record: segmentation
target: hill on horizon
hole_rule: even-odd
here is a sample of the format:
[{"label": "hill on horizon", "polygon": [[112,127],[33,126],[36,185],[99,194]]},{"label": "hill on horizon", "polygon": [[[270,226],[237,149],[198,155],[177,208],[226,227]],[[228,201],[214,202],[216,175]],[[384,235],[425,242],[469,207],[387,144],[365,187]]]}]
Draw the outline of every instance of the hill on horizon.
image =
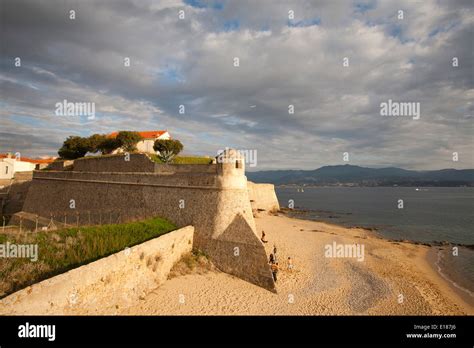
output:
[{"label": "hill on horizon", "polygon": [[396,185],[401,186],[474,186],[474,169],[447,169],[423,171],[408,170],[396,167],[378,168],[370,168],[346,164],[340,165],[324,166],[314,170],[275,170],[251,172],[246,173],[248,180],[258,183],[272,183],[276,185],[308,185],[321,186],[332,185],[355,186],[392,186]]}]

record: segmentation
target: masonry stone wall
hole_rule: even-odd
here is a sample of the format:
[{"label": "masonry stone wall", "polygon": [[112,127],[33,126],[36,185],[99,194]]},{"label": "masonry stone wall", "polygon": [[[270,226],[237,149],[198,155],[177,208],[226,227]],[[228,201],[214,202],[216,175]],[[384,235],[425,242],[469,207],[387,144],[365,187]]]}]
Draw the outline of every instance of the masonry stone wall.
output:
[{"label": "masonry stone wall", "polygon": [[57,160],[59,161],[55,161],[49,164],[47,167],[48,170],[56,170],[54,171],[69,169],[67,168],[71,168],[74,163],[74,160]]},{"label": "masonry stone wall", "polygon": [[[175,170],[169,170],[175,166],[166,166],[157,172],[124,172],[127,165],[122,166],[122,172],[111,172],[77,171],[76,163],[73,171],[36,171],[23,210],[46,217],[59,212],[69,213],[73,212],[82,214],[91,211],[121,211],[122,221],[128,221],[155,216],[160,216],[168,219],[180,227],[191,225],[195,226],[194,248],[202,250],[209,255],[217,267],[226,272],[273,291],[275,288],[264,247],[257,234],[244,173],[243,160],[236,158],[236,153],[231,153],[229,162],[196,168],[193,172],[192,167]],[[71,200],[76,204],[74,210],[69,209]],[[135,170],[132,164],[129,170]]]},{"label": "masonry stone wall", "polygon": [[154,172],[155,167],[153,162],[144,154],[130,154],[129,156],[117,155],[94,157],[93,156],[81,158],[74,161],[74,171],[93,172],[121,172],[125,171],[132,172]]},{"label": "masonry stone wall", "polygon": [[266,211],[279,210],[280,208],[273,184],[258,184],[248,181],[248,188],[249,198],[251,203],[252,209],[261,209]]},{"label": "masonry stone wall", "polygon": [[7,185],[0,191],[0,217],[5,217],[6,221],[9,221],[10,217],[14,214],[21,211],[29,189],[33,173],[31,172],[16,172],[13,180],[9,180]]},{"label": "masonry stone wall", "polygon": [[74,161],[74,167],[73,171],[88,172],[129,172],[143,172],[169,174],[179,173],[194,174],[217,174],[217,164],[165,164],[153,162],[148,156],[147,154],[139,153],[133,153],[126,156],[122,154],[117,155],[94,157],[92,156],[78,159]]},{"label": "masonry stone wall", "polygon": [[138,245],[59,275],[35,284],[12,294],[0,300],[0,314],[31,315],[69,314],[79,307],[83,312],[93,313],[95,309],[105,312],[113,313],[115,304],[127,301],[133,302],[165,282],[172,267],[182,256],[192,250],[194,227],[187,226]]}]

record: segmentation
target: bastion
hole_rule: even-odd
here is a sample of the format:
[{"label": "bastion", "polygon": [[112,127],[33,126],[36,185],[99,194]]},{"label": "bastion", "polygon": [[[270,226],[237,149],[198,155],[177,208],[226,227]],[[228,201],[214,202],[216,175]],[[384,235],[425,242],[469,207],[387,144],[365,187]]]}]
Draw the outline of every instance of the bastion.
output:
[{"label": "bastion", "polygon": [[[75,160],[73,165],[64,166],[65,170],[49,170],[35,171],[23,208],[24,212],[44,217],[76,214],[82,218],[73,221],[76,225],[101,223],[97,219],[104,217],[96,212],[114,212],[120,214],[122,223],[157,216],[167,218],[179,227],[194,225],[193,249],[205,252],[220,270],[275,292],[275,286],[264,248],[257,232],[252,210],[258,208],[261,201],[263,209],[278,209],[278,203],[272,185],[248,184],[245,174],[245,160],[236,150],[228,149],[218,157],[216,164],[175,165],[154,163],[146,154],[137,154],[96,157]],[[54,169],[62,168],[58,165]]]}]

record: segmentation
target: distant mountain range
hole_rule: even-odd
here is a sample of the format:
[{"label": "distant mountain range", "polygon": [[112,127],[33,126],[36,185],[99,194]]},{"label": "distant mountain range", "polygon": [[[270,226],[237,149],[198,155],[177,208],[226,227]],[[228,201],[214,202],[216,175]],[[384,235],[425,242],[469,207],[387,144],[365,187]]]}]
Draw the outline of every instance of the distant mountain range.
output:
[{"label": "distant mountain range", "polygon": [[395,167],[381,168],[369,168],[351,165],[337,165],[333,166],[326,166],[313,170],[282,170],[251,172],[246,173],[248,180],[259,183],[272,183],[276,185],[285,185],[340,186],[474,186],[474,169],[466,169],[462,170],[450,169],[446,169],[430,171],[419,171],[407,170]]}]

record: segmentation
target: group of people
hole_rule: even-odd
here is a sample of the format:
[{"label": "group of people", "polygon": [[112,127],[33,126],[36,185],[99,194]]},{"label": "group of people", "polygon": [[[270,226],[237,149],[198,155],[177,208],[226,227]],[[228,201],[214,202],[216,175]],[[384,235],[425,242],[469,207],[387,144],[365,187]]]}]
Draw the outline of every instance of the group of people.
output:
[{"label": "group of people", "polygon": [[[279,265],[277,257],[277,249],[275,244],[273,248],[273,253],[270,254],[269,259],[269,263],[271,267],[273,278],[276,283],[277,280],[277,274],[279,270]],[[293,268],[293,263],[291,257],[288,257],[287,262],[287,268],[290,272]],[[262,235],[261,240],[264,244],[268,242],[265,238],[265,233],[262,229]]]}]

